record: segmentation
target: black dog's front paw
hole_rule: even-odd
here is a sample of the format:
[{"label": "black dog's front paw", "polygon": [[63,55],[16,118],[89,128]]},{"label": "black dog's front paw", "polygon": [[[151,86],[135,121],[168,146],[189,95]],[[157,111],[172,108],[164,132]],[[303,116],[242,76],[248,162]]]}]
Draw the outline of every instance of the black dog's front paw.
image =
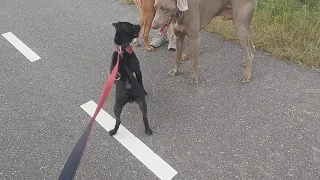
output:
[{"label": "black dog's front paw", "polygon": [[145,134],[150,135],[152,135],[152,130],[150,129],[145,129]]},{"label": "black dog's front paw", "polygon": [[109,135],[112,136],[116,134],[118,132],[116,130],[112,129],[113,130],[109,131]]}]

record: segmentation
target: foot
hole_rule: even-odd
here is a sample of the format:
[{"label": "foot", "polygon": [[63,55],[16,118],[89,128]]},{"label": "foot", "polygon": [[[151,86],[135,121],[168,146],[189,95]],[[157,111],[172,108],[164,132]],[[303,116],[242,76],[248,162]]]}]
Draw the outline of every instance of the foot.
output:
[{"label": "foot", "polygon": [[109,130],[109,135],[112,136],[116,134],[118,132],[114,129],[113,128],[110,132]]},{"label": "foot", "polygon": [[150,135],[152,135],[152,131],[149,127],[148,129],[145,129],[145,134]]},{"label": "foot", "polygon": [[189,81],[188,79],[189,84],[197,84],[199,81],[199,76],[194,74],[189,78]]},{"label": "foot", "polygon": [[178,74],[178,70],[175,68],[176,69],[171,69],[168,73],[169,76],[176,76]]},{"label": "foot", "polygon": [[169,39],[168,48],[168,50],[175,51],[176,49],[176,39],[175,35],[171,35]]},{"label": "foot", "polygon": [[167,33],[163,34],[160,34],[160,33],[151,41],[150,45],[156,48],[157,47],[159,47],[164,43],[168,41],[168,37]]},{"label": "foot", "polygon": [[240,82],[244,84],[250,82],[251,78],[251,73],[245,73],[243,77],[242,77]]}]

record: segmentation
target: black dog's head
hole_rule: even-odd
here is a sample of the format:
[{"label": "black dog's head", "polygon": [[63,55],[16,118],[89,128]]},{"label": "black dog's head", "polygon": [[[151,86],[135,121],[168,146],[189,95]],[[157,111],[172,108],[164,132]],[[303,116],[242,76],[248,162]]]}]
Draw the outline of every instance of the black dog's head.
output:
[{"label": "black dog's head", "polygon": [[140,29],[141,29],[140,25],[134,25],[128,22],[118,22],[116,23],[112,23],[112,24],[115,28],[116,29],[116,33],[114,39],[114,43],[117,45],[122,45],[131,43],[133,39],[138,37],[139,35]]}]

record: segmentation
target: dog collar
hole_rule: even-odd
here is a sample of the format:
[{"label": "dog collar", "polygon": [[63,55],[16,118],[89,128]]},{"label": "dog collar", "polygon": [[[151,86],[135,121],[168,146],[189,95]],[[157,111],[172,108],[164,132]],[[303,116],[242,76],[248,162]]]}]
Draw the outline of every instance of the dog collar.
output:
[{"label": "dog collar", "polygon": [[[115,45],[115,52],[118,52],[119,53],[122,58],[123,56],[123,51],[124,53],[123,49],[131,55],[133,52],[133,50],[130,44],[127,44],[123,45]],[[121,79],[121,74],[118,72],[117,72],[115,80],[117,81]]]},{"label": "dog collar", "polygon": [[130,54],[130,56],[133,52],[133,50],[130,44],[126,44],[124,45],[115,45],[115,51],[118,52],[122,57],[122,55],[124,51],[124,50]]}]

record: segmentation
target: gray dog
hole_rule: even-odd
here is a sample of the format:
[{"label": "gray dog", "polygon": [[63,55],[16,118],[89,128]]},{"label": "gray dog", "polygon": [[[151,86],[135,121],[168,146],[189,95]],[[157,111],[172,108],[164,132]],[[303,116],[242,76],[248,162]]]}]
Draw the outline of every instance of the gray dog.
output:
[{"label": "gray dog", "polygon": [[200,44],[200,31],[207,26],[214,17],[219,16],[224,16],[224,20],[233,20],[238,37],[245,54],[245,71],[241,81],[243,83],[248,83],[251,79],[253,55],[255,48],[250,39],[250,26],[255,9],[255,0],[156,0],[154,5],[156,12],[152,25],[153,29],[166,28],[171,24],[177,37],[177,42],[176,61],[175,68],[169,71],[170,76],[178,75],[180,66],[185,35],[187,35],[192,41],[192,48],[193,54],[192,58],[193,62],[192,75],[188,83],[198,83],[199,79],[200,64],[199,60]]}]

